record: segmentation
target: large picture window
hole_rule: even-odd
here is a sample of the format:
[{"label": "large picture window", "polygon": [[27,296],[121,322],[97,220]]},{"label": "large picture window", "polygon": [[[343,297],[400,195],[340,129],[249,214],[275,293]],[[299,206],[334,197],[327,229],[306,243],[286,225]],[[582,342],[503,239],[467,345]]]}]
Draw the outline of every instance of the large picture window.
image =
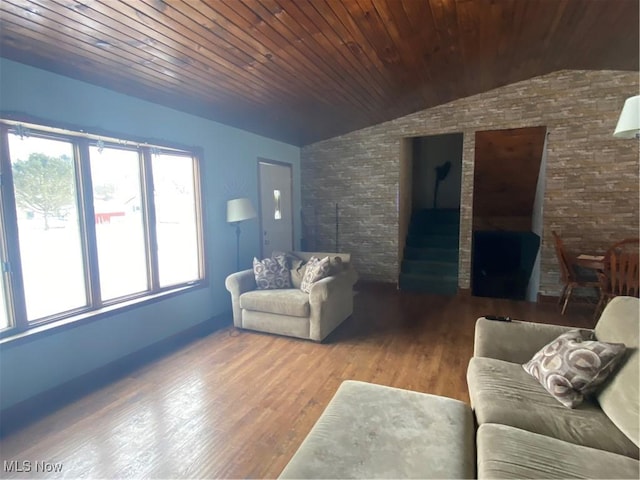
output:
[{"label": "large picture window", "polygon": [[77,195],[73,144],[68,141],[49,138],[21,137],[14,133],[9,133],[8,138],[17,217],[18,241],[20,248],[20,260],[27,317],[30,321],[86,306],[88,301],[86,293],[85,272]]},{"label": "large picture window", "polygon": [[[147,259],[142,201],[142,195],[139,152],[135,150],[91,145],[89,149],[91,172],[99,273],[101,297],[104,301],[148,290]],[[125,278],[121,272],[128,272]]]},{"label": "large picture window", "polygon": [[0,332],[4,336],[50,322],[99,312],[105,307],[199,284],[205,279],[199,168],[199,160],[193,151],[136,143],[127,140],[97,138],[90,135],[3,121],[0,125],[2,192],[0,199],[0,254],[2,265],[2,277],[0,283]]},{"label": "large picture window", "polygon": [[159,273],[159,282],[161,286],[168,286],[184,282],[197,275],[199,268],[199,261],[197,252],[193,247],[198,236],[197,197],[194,179],[194,165],[188,156],[177,154],[160,154],[152,156],[152,167],[154,182],[154,200],[156,207],[156,215]]}]

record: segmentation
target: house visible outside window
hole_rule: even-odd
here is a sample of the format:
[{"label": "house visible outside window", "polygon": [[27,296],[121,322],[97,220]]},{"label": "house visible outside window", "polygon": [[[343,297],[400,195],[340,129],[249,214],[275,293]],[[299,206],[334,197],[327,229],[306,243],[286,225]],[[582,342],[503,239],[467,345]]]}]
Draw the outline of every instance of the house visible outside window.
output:
[{"label": "house visible outside window", "polygon": [[198,159],[194,152],[167,147],[143,145],[120,139],[103,139],[84,134],[28,125],[28,129],[16,122],[4,121],[0,124],[2,191],[0,198],[0,256],[2,271],[0,286],[0,332],[5,336],[58,320],[97,314],[106,307],[198,285],[205,279],[200,184]]},{"label": "house visible outside window", "polygon": [[[146,291],[149,279],[147,269],[147,250],[145,240],[145,221],[142,208],[142,195],[140,155],[136,149],[92,146],[89,149],[99,273],[102,300],[106,301],[127,295]],[[128,272],[125,277],[121,272]]]}]

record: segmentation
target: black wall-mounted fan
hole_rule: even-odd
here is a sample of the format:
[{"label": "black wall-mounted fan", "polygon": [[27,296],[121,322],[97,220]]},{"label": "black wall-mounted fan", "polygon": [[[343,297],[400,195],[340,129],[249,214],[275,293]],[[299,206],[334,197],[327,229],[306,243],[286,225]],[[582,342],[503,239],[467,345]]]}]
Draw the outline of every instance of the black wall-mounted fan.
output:
[{"label": "black wall-mounted fan", "polygon": [[451,161],[448,161],[443,164],[435,167],[436,176],[434,192],[433,209],[437,208],[437,198],[439,183],[446,178],[450,171],[451,167]]}]

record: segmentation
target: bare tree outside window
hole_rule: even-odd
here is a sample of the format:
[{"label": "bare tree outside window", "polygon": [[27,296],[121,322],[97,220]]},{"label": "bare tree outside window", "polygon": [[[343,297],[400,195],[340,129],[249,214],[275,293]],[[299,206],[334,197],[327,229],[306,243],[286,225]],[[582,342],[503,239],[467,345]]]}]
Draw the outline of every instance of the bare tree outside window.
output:
[{"label": "bare tree outside window", "polygon": [[42,137],[34,134],[22,136],[9,132],[8,137],[9,154],[17,209],[17,230],[20,253],[20,267],[22,274],[27,321],[33,321],[73,309],[86,307],[88,301],[81,229],[76,187],[76,166],[73,142],[66,138]]},{"label": "bare tree outside window", "polygon": [[65,155],[54,157],[41,153],[31,153],[27,160],[18,160],[13,165],[13,173],[17,204],[26,211],[30,211],[43,215],[45,231],[50,228],[49,218],[63,217],[68,211],[69,206],[74,203],[74,171],[72,159]]}]

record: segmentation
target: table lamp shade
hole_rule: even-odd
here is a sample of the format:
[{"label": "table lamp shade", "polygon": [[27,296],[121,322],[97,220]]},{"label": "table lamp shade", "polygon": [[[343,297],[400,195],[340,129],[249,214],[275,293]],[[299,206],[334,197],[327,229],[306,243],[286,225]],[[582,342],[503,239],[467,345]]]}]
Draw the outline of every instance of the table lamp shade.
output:
[{"label": "table lamp shade", "polygon": [[631,138],[638,137],[640,133],[640,95],[639,95],[628,98],[625,102],[622,110],[615,130],[613,136],[619,138]]},{"label": "table lamp shade", "polygon": [[250,219],[255,218],[257,215],[255,210],[248,198],[239,198],[230,200],[227,203],[227,222],[231,223],[235,222],[239,222]]}]

